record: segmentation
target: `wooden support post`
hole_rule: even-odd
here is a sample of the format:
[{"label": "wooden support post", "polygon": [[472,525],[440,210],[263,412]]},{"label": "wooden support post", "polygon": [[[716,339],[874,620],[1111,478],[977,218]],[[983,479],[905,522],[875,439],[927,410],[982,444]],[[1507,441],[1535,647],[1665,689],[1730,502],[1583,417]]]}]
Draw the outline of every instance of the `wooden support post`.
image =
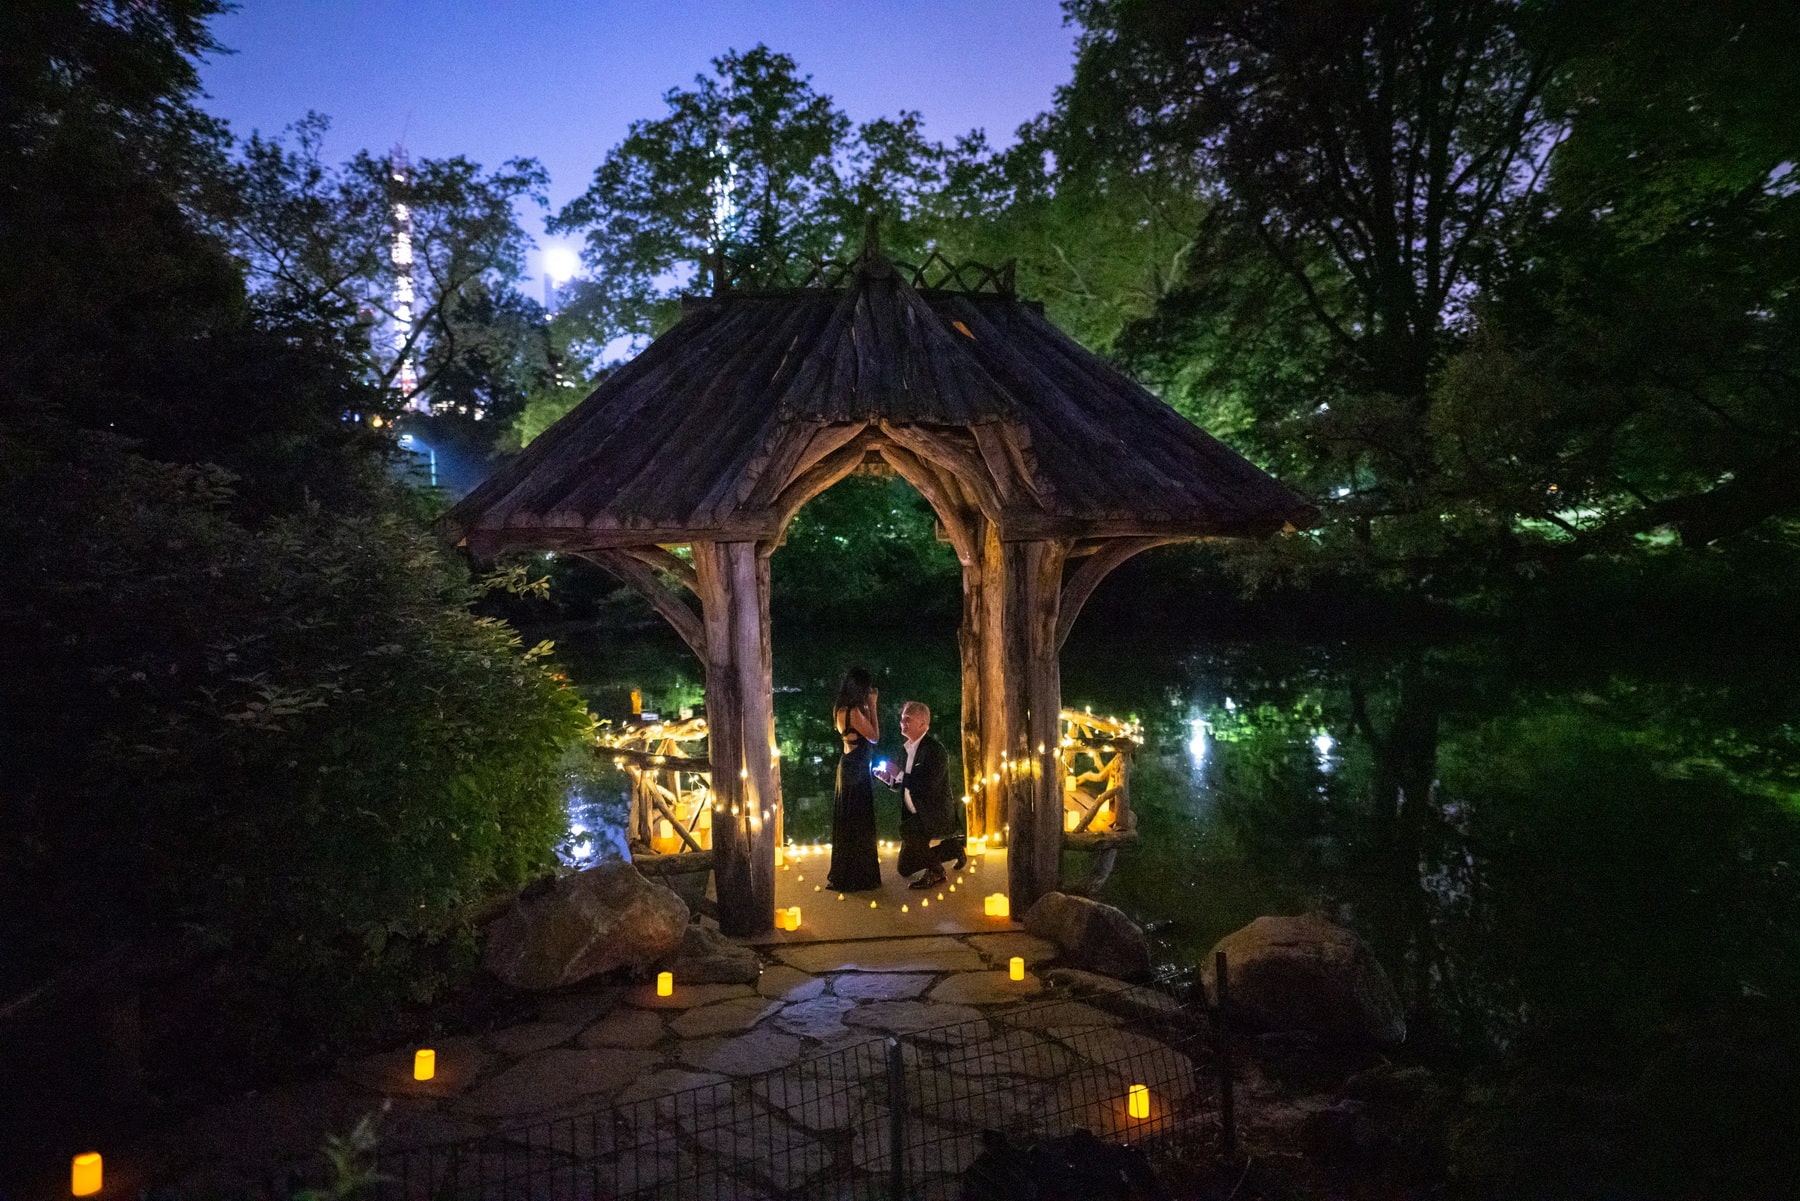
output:
[{"label": "wooden support post", "polygon": [[769,651],[767,557],[754,542],[696,543],[692,546],[706,629],[706,700],[713,800],[714,869],[721,931],[745,937],[773,927],[774,810],[780,804],[774,758],[771,662]]},{"label": "wooden support post", "polygon": [[1013,912],[1021,915],[1042,896],[1059,888],[1063,829],[1063,782],[1055,758],[1060,735],[1061,690],[1056,638],[1062,574],[1068,546],[1061,541],[1037,540],[1000,543],[1004,583],[1004,666],[1002,674],[1008,767],[1001,772],[1009,797],[1008,868]]}]

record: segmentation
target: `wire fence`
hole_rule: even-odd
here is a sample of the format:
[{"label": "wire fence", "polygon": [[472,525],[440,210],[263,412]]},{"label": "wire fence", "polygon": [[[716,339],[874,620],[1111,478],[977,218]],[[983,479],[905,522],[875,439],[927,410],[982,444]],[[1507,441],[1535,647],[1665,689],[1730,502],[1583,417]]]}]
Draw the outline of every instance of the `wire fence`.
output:
[{"label": "wire fence", "polygon": [[384,1152],[371,1195],[384,1201],[561,1201],[568,1199],[911,1198],[956,1197],[960,1180],[983,1151],[983,1131],[997,1131],[1021,1146],[1084,1129],[1109,1142],[1143,1144],[1175,1136],[1213,1134],[1220,1116],[1217,1028],[1206,1009],[1142,987],[1076,1000],[1059,999],[1007,1010],[981,1020],[908,1031],[796,1062],[782,1069],[443,1145]]}]

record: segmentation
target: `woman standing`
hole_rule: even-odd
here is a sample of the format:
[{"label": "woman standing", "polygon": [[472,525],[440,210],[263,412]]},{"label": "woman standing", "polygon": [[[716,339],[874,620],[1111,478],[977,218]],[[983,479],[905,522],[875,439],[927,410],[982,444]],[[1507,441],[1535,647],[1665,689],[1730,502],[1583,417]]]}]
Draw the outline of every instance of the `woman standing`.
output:
[{"label": "woman standing", "polygon": [[880,887],[872,776],[872,746],[880,734],[877,709],[878,692],[865,668],[853,667],[844,675],[833,704],[834,725],[843,739],[843,753],[838,766],[832,812],[831,856],[827,884],[834,891],[851,893]]}]

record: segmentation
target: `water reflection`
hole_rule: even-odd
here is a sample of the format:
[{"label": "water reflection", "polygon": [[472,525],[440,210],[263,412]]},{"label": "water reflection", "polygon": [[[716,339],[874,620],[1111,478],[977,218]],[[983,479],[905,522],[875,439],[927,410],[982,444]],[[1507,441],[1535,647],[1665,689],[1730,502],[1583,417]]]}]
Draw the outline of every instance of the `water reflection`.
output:
[{"label": "water reflection", "polygon": [[[1522,667],[1496,648],[1389,648],[1358,653],[1301,644],[1159,648],[1079,639],[1064,651],[1065,704],[1141,718],[1148,741],[1132,782],[1143,840],[1123,856],[1104,897],[1157,928],[1161,954],[1172,964],[1194,964],[1218,937],[1262,914],[1322,908],[1356,927],[1387,966],[1409,1004],[1449,1036],[1502,1045],[1515,1036],[1521,1012],[1605,1008],[1627,993],[1659,1004],[1708,988],[1767,993],[1793,986],[1796,919],[1796,726],[1791,698],[1732,681],[1568,663],[1558,677]],[[838,738],[829,721],[829,698],[846,665],[867,664],[882,682],[882,751],[898,746],[897,707],[914,698],[932,706],[935,731],[957,758],[960,690],[955,639],[875,631],[821,636],[776,630],[776,706],[788,836],[803,843],[826,838]],[[665,710],[698,701],[698,667],[674,638],[635,636],[613,642],[565,639],[558,649],[600,712],[619,714],[631,689]],[[570,859],[623,853],[624,780],[603,765],[572,781]],[[896,814],[881,805],[881,838],[897,836]],[[1071,858],[1064,875],[1080,880],[1085,865]]]}]

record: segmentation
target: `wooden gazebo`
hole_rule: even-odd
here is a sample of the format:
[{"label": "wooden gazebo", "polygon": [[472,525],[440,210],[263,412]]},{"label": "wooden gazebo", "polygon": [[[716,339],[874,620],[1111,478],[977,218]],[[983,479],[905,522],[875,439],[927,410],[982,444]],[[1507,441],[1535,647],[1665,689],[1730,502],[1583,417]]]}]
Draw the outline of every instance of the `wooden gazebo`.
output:
[{"label": "wooden gazebo", "polygon": [[774,863],[781,799],[772,702],[769,559],[797,510],[863,464],[886,464],[927,498],[962,565],[962,733],[970,834],[1006,832],[1012,901],[1018,913],[1058,883],[1063,835],[1063,783],[1053,765],[1061,700],[1058,652],[1085,600],[1108,573],[1139,550],[1181,540],[1268,535],[1314,516],[1307,502],[1055,329],[1037,305],[1014,297],[1010,272],[930,261],[922,268],[893,264],[870,244],[856,261],[817,268],[804,287],[736,291],[715,270],[715,295],[685,301],[682,319],[445,516],[446,530],[481,558],[523,549],[579,553],[607,567],[649,600],[704,662],[713,803],[713,850],[720,928],[732,935],[756,934],[773,924]]}]

